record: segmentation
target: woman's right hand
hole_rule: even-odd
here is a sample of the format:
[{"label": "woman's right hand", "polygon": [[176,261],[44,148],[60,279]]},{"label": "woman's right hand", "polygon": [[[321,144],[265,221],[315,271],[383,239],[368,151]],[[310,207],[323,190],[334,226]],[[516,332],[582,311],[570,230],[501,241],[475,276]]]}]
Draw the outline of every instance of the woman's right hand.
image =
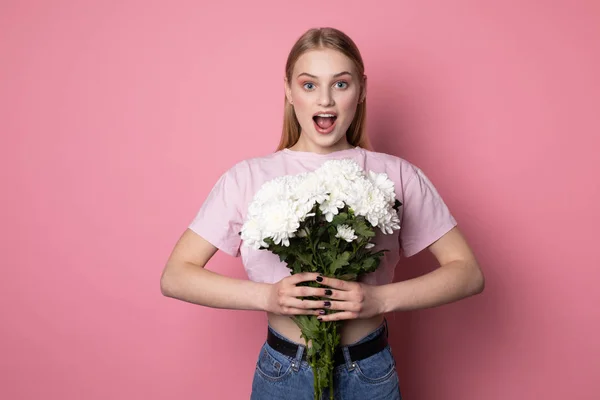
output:
[{"label": "woman's right hand", "polygon": [[323,308],[324,302],[316,300],[305,300],[297,297],[324,297],[326,288],[316,288],[305,286],[295,286],[302,282],[316,281],[316,278],[320,275],[317,273],[298,273],[285,278],[274,284],[270,284],[265,311],[280,315],[288,316],[297,315],[325,315]]}]

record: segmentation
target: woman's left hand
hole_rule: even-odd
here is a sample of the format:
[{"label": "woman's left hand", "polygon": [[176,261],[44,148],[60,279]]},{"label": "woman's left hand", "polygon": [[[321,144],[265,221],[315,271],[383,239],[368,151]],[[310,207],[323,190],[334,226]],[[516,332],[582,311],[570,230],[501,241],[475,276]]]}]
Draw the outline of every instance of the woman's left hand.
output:
[{"label": "woman's left hand", "polygon": [[348,281],[333,278],[323,277],[321,282],[317,281],[322,285],[330,288],[331,294],[327,291],[325,297],[331,300],[325,300],[323,304],[324,309],[336,310],[337,312],[317,317],[322,321],[330,321],[352,319],[366,319],[385,312],[385,307],[384,302],[379,295],[378,286],[370,285],[365,283]]}]

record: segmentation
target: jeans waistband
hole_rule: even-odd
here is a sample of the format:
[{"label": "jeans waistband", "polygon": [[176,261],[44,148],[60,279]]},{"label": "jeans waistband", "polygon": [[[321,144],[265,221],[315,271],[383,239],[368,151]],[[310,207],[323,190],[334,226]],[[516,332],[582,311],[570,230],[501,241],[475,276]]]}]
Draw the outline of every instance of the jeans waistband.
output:
[{"label": "jeans waistband", "polygon": [[[339,346],[334,356],[334,365],[346,364],[349,369],[353,369],[355,366],[354,362],[382,350],[387,344],[387,338],[389,335],[387,321],[384,317],[383,323],[373,331],[359,340],[350,344],[343,346]],[[291,341],[278,332],[269,324],[268,327],[269,332],[274,338],[268,340],[272,347],[275,346],[274,350],[288,355],[295,359],[291,366],[295,369],[298,369],[302,361],[306,359],[306,346]],[[385,329],[385,338],[381,339],[381,335]],[[277,340],[285,342],[277,345]],[[274,340],[273,344],[270,340]]]},{"label": "jeans waistband", "polygon": [[[356,341],[345,346],[339,346],[342,347],[347,347],[365,342],[374,337],[378,336],[385,328],[386,337],[389,337],[388,323],[385,317],[384,320],[376,329],[357,341]],[[290,340],[277,331],[272,327],[270,323],[268,323],[268,329],[275,335],[281,339],[293,344],[297,344],[304,347],[306,347],[302,345],[294,342]]]}]

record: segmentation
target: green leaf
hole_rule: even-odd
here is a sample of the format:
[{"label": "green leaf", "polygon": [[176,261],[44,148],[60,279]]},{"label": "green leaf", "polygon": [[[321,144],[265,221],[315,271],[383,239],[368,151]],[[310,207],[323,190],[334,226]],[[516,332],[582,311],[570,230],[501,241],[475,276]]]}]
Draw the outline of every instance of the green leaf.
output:
[{"label": "green leaf", "polygon": [[371,269],[376,263],[375,259],[371,257],[369,257],[365,259],[362,264],[362,268],[365,270],[371,270]]},{"label": "green leaf", "polygon": [[345,273],[348,274],[358,274],[361,272],[362,268],[362,262],[361,262],[356,261],[349,264],[348,268],[345,269]]},{"label": "green leaf", "polygon": [[312,347],[313,347],[315,352],[319,352],[322,348],[323,346],[321,342],[319,341],[313,341],[312,343]]},{"label": "green leaf", "polygon": [[361,220],[357,220],[353,227],[353,230],[354,228],[356,234],[362,237],[368,237],[366,238],[374,237],[375,235],[374,229],[368,226],[364,219],[359,219]]},{"label": "green leaf", "polygon": [[330,264],[329,271],[331,275],[331,276],[335,276],[336,271],[344,266],[349,264],[348,261],[351,255],[351,253],[347,251],[346,251],[341,254]]},{"label": "green leaf", "polygon": [[331,249],[328,249],[320,253],[324,263],[327,265],[331,264],[336,258],[337,252]]},{"label": "green leaf", "polygon": [[293,273],[299,273],[303,272],[303,264],[297,261],[292,264],[293,266]]},{"label": "green leaf", "polygon": [[308,265],[312,264],[312,254],[310,253],[299,252],[297,255],[298,259],[304,264]]},{"label": "green leaf", "polygon": [[317,239],[320,239],[323,234],[327,231],[327,225],[323,225],[325,226],[321,226],[317,229],[316,236]]},{"label": "green leaf", "polygon": [[348,218],[348,214],[343,212],[342,212],[334,216],[334,217],[331,223],[335,226],[345,223]]}]

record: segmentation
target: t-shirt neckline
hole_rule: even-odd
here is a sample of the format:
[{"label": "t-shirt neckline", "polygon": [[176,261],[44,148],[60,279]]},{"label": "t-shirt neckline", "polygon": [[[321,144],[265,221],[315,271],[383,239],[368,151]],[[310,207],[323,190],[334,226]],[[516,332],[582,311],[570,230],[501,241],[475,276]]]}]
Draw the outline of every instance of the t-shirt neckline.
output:
[{"label": "t-shirt neckline", "polygon": [[324,154],[316,153],[308,151],[303,151],[291,150],[288,148],[281,149],[283,153],[297,157],[308,158],[326,158],[349,154],[361,149],[360,146],[356,146],[348,149],[339,150]]}]

